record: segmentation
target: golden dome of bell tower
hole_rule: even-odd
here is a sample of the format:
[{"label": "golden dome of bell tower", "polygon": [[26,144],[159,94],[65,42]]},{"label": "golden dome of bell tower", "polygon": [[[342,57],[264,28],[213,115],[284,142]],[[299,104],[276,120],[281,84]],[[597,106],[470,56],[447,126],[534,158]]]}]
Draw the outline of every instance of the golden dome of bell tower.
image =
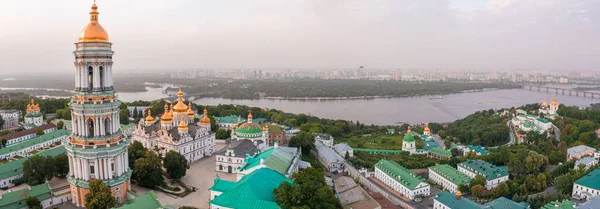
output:
[{"label": "golden dome of bell tower", "polygon": [[98,8],[94,0],[94,3],[91,8],[93,10],[89,13],[90,15],[90,21],[88,25],[83,29],[79,37],[79,42],[107,42],[109,41],[108,36],[108,34],[104,28],[99,24],[98,20],[98,16],[99,14],[97,10]]}]

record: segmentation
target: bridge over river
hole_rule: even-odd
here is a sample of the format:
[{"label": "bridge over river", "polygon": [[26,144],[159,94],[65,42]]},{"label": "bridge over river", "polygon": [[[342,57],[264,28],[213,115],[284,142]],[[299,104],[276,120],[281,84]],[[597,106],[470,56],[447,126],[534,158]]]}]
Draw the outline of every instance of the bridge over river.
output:
[{"label": "bridge over river", "polygon": [[544,92],[551,93],[566,95],[573,96],[578,96],[594,98],[600,98],[600,92],[596,92],[577,90],[573,89],[554,87],[548,86],[532,85],[526,84],[521,86],[523,87],[521,88],[528,90]]}]

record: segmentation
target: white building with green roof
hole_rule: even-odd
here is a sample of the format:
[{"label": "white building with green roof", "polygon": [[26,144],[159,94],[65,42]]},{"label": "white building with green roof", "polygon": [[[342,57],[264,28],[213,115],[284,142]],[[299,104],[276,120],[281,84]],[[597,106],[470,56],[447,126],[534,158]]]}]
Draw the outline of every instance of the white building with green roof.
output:
[{"label": "white building with green roof", "polygon": [[148,191],[145,195],[138,196],[133,199],[128,200],[126,203],[119,207],[113,208],[116,209],[167,209],[174,208],[176,207],[165,206],[161,205],[156,194],[152,191]]},{"label": "white building with green roof", "polygon": [[28,104],[26,109],[26,113],[24,117],[24,124],[30,124],[30,126],[34,126],[35,127],[40,126],[44,124],[43,115],[40,110],[39,104],[36,104],[32,98],[31,103]]},{"label": "white building with green roof", "polygon": [[581,200],[589,200],[599,195],[600,193],[600,168],[597,168],[574,182],[572,196],[573,198]]},{"label": "white building with green roof", "polygon": [[244,176],[236,182],[229,181],[220,179],[218,175],[215,177],[213,186],[209,188],[210,194],[210,209],[231,209],[235,208],[254,209],[278,209],[280,208],[275,199],[273,192],[281,183],[286,182],[293,184],[292,180],[288,179],[278,171],[267,168],[260,168]]},{"label": "white building with green roof", "polygon": [[[21,181],[23,174],[23,163],[29,158],[27,157],[8,162],[0,165],[0,188],[9,188],[14,186]],[[65,146],[59,146],[54,148],[37,152],[36,155],[49,156],[55,156],[66,152]]]},{"label": "white building with green roof", "polygon": [[515,117],[513,117],[511,121],[512,125],[525,132],[529,132],[532,131],[540,133],[543,133],[550,130],[553,126],[553,125],[549,120],[533,115],[520,114]]},{"label": "white building with green roof", "polygon": [[375,178],[382,182],[396,191],[405,196],[411,199],[420,194],[426,196],[430,194],[430,185],[424,182],[424,180],[418,176],[394,161],[390,161],[385,159],[381,159],[378,163],[375,164]]},{"label": "white building with green roof", "polygon": [[509,177],[508,168],[505,166],[496,166],[482,160],[468,160],[457,165],[459,171],[463,173],[472,178],[475,178],[475,176],[480,175],[486,178],[486,189],[491,189],[499,185],[501,182],[508,181]]},{"label": "white building with green roof", "polygon": [[267,145],[269,144],[268,137],[269,133],[268,126],[262,126],[258,123],[253,122],[253,117],[251,113],[248,116],[247,122],[232,126],[231,139],[234,140],[242,140],[246,139],[250,140],[256,144],[264,143]]},{"label": "white building with green roof", "polygon": [[294,148],[295,152],[290,152],[290,148],[281,147],[280,148],[276,142],[275,146],[274,146],[260,153],[252,155],[246,154],[244,161],[242,166],[238,168],[237,173],[237,179],[240,180],[244,176],[249,174],[256,170],[263,168],[269,168],[276,171],[284,176],[288,177],[297,171],[300,163],[301,162],[300,157],[301,152]]},{"label": "white building with green roof", "polygon": [[461,184],[469,185],[471,178],[465,174],[460,172],[456,169],[446,164],[441,164],[443,165],[438,165],[432,166],[428,168],[429,172],[429,180],[439,185],[443,186],[444,189],[452,193],[456,192]]},{"label": "white building with green roof", "polygon": [[48,208],[61,202],[52,202],[54,196],[49,185],[47,184],[41,184],[36,186],[30,186],[26,188],[20,190],[14,191],[10,191],[7,193],[0,195],[0,208],[5,209],[18,209],[27,208],[26,199],[28,197],[36,197],[41,203],[43,208]]},{"label": "white building with green roof", "polygon": [[462,194],[459,192],[455,194],[445,191],[441,191],[436,194],[434,201],[433,209],[528,209],[531,207],[525,202],[518,203],[503,197],[498,198],[487,203],[482,205],[478,204],[467,198],[462,197]]},{"label": "white building with green roof", "polygon": [[71,132],[64,130],[59,130],[57,131],[51,132],[47,134],[40,136],[18,143],[11,146],[0,149],[0,159],[8,159],[16,156],[27,157],[30,152],[43,148],[48,147],[56,143],[60,143],[66,140]]},{"label": "white building with green roof", "polygon": [[403,139],[402,150],[411,153],[409,154],[414,154],[417,152],[416,148],[416,144],[414,136],[412,134],[410,126],[409,126],[407,131]]}]

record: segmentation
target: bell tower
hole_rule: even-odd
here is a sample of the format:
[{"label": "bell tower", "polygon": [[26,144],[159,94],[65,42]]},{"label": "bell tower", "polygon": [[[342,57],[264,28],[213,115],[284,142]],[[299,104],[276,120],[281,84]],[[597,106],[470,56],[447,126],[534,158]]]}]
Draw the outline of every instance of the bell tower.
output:
[{"label": "bell tower", "polygon": [[111,48],[113,44],[109,42],[108,34],[99,23],[98,8],[95,3],[91,8],[89,24],[81,31],[74,53],[75,59],[75,93],[69,105],[72,113],[72,133],[65,146],[69,157],[69,171],[68,180],[70,184],[72,200],[73,204],[81,207],[85,206],[85,196],[89,191],[89,182],[94,179],[100,179],[109,187],[118,204],[125,202],[132,172],[128,166],[128,156],[127,151],[129,140],[121,133],[119,115],[121,102],[117,99],[116,92],[113,87],[112,57],[114,53]]}]

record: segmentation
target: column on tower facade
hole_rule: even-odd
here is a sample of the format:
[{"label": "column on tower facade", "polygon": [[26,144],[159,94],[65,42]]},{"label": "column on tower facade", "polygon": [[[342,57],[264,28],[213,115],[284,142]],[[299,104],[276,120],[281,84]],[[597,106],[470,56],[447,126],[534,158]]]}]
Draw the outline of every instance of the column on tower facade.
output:
[{"label": "column on tower facade", "polygon": [[113,166],[114,160],[113,160],[114,158],[112,157],[106,160],[109,162],[108,164],[109,178],[112,179],[114,177],[113,172]]},{"label": "column on tower facade", "polygon": [[105,179],[110,179],[108,171],[109,169],[108,158],[105,158],[103,159],[104,163],[104,169],[103,167]]},{"label": "column on tower facade", "polygon": [[81,179],[81,169],[80,158],[75,158],[76,162],[76,177],[77,179]]},{"label": "column on tower facade", "polygon": [[120,158],[121,155],[120,154],[115,157],[115,162],[116,176],[120,176],[121,175]]},{"label": "column on tower facade", "polygon": [[73,160],[71,156],[68,156],[69,168],[69,172],[68,176],[72,176],[73,174],[73,168],[74,168],[73,164]]},{"label": "column on tower facade", "polygon": [[99,65],[94,64],[93,69],[93,87],[95,91],[100,87],[99,70]]},{"label": "column on tower facade", "polygon": [[82,66],[83,68],[81,72],[82,72],[82,79],[83,77],[82,84],[82,91],[84,90],[91,91],[87,88],[89,88],[89,73],[88,68],[87,68],[84,66]]},{"label": "column on tower facade", "polygon": [[99,165],[98,161],[99,163],[98,159],[95,159],[94,162],[95,166],[94,164],[94,170],[95,178],[97,179],[101,179],[99,173]]},{"label": "column on tower facade", "polygon": [[78,90],[79,84],[79,68],[77,63],[75,62],[76,69],[75,78],[75,90]]},{"label": "column on tower facade", "polygon": [[89,169],[88,160],[86,159],[82,159],[83,161],[83,167],[84,177],[83,179],[87,181],[89,180]]}]

